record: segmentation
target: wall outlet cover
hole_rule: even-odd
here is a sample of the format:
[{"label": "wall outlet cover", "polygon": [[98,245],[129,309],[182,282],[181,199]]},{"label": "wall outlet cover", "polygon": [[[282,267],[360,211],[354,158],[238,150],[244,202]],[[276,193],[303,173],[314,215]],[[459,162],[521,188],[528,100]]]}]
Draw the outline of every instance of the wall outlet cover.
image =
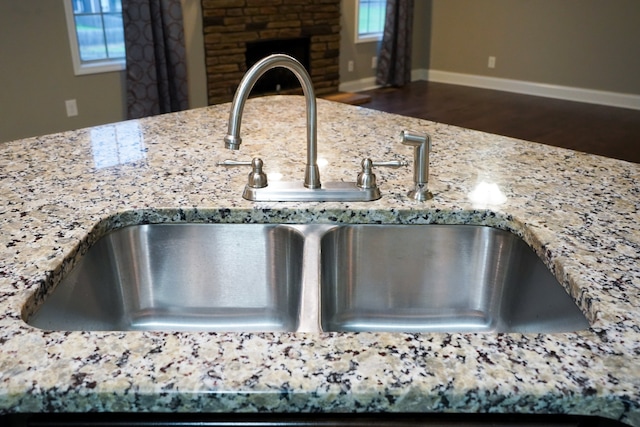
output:
[{"label": "wall outlet cover", "polygon": [[73,117],[78,116],[78,112],[77,103],[75,99],[70,99],[72,100],[66,100],[65,102],[67,117]]}]

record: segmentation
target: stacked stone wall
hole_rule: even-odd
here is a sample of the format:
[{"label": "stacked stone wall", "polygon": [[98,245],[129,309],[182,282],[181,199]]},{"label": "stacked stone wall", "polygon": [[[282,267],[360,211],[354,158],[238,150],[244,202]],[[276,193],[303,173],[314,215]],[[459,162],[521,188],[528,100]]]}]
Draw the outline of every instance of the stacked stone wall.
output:
[{"label": "stacked stone wall", "polygon": [[209,105],[231,101],[241,78],[247,70],[245,55],[247,43],[265,40],[282,40],[306,37],[310,38],[309,70],[317,96],[338,91],[339,81],[340,7],[340,0],[202,0],[203,22]]}]

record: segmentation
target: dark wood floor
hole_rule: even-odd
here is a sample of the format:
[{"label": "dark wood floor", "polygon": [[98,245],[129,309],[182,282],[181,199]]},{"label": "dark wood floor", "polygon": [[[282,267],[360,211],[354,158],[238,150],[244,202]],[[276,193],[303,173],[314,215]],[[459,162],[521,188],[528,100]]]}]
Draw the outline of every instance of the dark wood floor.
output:
[{"label": "dark wood floor", "polygon": [[499,91],[446,84],[418,81],[401,88],[383,88],[362,92],[371,95],[372,100],[363,107],[410,116],[492,133],[590,153],[640,163],[640,110],[609,107]]}]

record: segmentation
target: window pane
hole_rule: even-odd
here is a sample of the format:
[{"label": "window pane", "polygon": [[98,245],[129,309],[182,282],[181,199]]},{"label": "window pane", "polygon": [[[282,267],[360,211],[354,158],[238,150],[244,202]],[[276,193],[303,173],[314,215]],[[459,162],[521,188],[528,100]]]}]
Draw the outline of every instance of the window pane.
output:
[{"label": "window pane", "polygon": [[112,59],[117,58],[125,58],[125,48],[122,14],[103,14],[107,44],[108,57]]},{"label": "window pane", "polygon": [[101,0],[101,5],[103,14],[104,13],[112,13],[116,12],[120,13],[122,11],[121,0]]},{"label": "window pane", "polygon": [[81,60],[86,61],[105,59],[107,58],[106,46],[102,22],[102,17],[99,15],[78,15],[75,17],[77,35]]},{"label": "window pane", "polygon": [[99,0],[72,0],[74,14],[84,13],[86,14],[97,13],[101,12]]},{"label": "window pane", "polygon": [[358,18],[359,16],[358,29],[359,36],[373,35],[382,33],[384,29],[384,24],[386,8],[386,0],[360,0],[359,5]]},{"label": "window pane", "polygon": [[101,61],[112,59],[121,59],[125,57],[125,51],[121,0],[70,0],[72,1],[81,62]]}]

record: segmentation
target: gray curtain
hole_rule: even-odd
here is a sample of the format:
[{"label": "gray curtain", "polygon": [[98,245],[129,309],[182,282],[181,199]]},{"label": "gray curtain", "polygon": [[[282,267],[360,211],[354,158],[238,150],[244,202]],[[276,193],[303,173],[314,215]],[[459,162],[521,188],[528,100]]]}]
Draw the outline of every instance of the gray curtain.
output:
[{"label": "gray curtain", "polygon": [[385,24],[382,42],[379,54],[378,65],[376,80],[377,84],[385,86],[403,86],[411,81],[411,55],[414,0],[387,0]]},{"label": "gray curtain", "polygon": [[188,101],[186,58],[181,4],[180,0],[122,0],[127,69],[126,73],[127,111],[128,118],[132,119],[187,109]]}]

